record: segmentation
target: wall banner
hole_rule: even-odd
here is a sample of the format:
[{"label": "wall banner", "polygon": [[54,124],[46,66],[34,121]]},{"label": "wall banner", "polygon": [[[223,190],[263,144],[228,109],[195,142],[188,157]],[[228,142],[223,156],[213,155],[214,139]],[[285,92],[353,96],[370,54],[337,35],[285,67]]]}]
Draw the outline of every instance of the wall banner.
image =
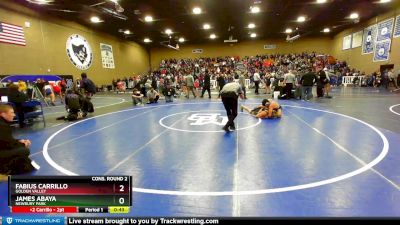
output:
[{"label": "wall banner", "polygon": [[192,53],[197,54],[202,54],[203,53],[203,49],[194,49],[193,48]]},{"label": "wall banner", "polygon": [[390,40],[392,36],[393,31],[394,19],[395,18],[391,18],[391,19],[386,20],[379,23],[378,24],[378,29],[376,41],[378,42],[388,40]]},{"label": "wall banner", "polygon": [[362,45],[362,54],[369,54],[373,53],[375,45],[376,36],[377,30],[377,25],[373,25],[364,29]]},{"label": "wall banner", "polygon": [[352,39],[352,35],[348,35],[348,36],[343,37],[343,48],[341,49],[346,50],[351,48]]},{"label": "wall banner", "polygon": [[385,41],[380,42],[376,42],[376,44],[375,48],[373,61],[376,62],[383,61],[387,61],[389,60],[390,50],[391,41],[390,39]]},{"label": "wall banner", "polygon": [[101,54],[102,60],[102,64],[103,68],[114,69],[115,67],[114,61],[113,54],[112,46],[107,44],[101,43],[100,44]]},{"label": "wall banner", "polygon": [[394,35],[393,33],[394,38],[400,37],[400,15],[398,16],[396,16],[396,20],[394,30]]},{"label": "wall banner", "polygon": [[362,45],[363,31],[358,31],[360,32],[353,33],[352,36],[352,48],[360,47]]}]

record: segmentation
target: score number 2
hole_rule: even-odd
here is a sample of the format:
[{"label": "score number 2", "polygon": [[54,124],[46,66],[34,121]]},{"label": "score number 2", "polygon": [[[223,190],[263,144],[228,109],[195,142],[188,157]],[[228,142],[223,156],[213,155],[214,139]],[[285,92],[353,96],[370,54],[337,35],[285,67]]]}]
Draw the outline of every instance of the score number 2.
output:
[{"label": "score number 2", "polygon": [[[124,193],[129,194],[129,186],[128,188],[126,184],[116,184],[115,191],[117,193]],[[116,196],[116,200],[118,200],[114,202],[120,205],[124,205],[128,203],[129,202],[125,202],[128,200],[126,196]]]},{"label": "score number 2", "polygon": [[129,193],[129,186],[128,188],[126,184],[115,184],[114,187],[114,192],[117,193]]},{"label": "score number 2", "polygon": [[[119,204],[123,205],[125,202],[125,198],[124,197],[120,197],[118,201],[119,203]],[[119,185],[119,192],[124,192],[125,190],[124,189],[124,185]]]}]

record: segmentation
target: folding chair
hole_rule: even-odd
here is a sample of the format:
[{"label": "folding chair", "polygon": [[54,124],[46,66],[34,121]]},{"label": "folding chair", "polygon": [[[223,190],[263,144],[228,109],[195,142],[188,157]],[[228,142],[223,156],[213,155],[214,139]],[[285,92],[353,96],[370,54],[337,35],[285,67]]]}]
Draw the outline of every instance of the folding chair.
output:
[{"label": "folding chair", "polygon": [[32,101],[27,101],[23,103],[22,104],[23,107],[30,107],[35,108],[36,106],[36,110],[31,112],[24,112],[24,115],[25,119],[32,119],[40,117],[42,117],[44,125],[45,127],[46,125],[43,109],[41,102],[37,100],[30,100]]}]

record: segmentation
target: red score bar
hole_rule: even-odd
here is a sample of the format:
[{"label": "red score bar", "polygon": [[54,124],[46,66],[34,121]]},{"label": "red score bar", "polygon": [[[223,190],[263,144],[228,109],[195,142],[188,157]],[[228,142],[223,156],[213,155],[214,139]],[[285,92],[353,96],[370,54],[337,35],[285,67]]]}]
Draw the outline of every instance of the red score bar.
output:
[{"label": "red score bar", "polygon": [[10,207],[12,213],[28,213],[26,214],[33,213],[78,213],[78,207],[54,207],[38,206],[34,207],[26,206],[12,206],[14,207]]}]

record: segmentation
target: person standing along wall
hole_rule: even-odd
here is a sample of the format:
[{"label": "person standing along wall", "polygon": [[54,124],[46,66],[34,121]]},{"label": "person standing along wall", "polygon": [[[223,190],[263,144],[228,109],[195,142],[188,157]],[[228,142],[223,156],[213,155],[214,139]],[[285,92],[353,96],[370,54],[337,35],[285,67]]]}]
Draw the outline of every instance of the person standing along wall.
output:
[{"label": "person standing along wall", "polygon": [[225,84],[225,80],[223,74],[221,73],[220,72],[217,78],[217,82],[219,87],[219,93],[218,98],[220,98],[221,94],[221,90],[222,90]]},{"label": "person standing along wall", "polygon": [[302,87],[302,99],[307,101],[311,99],[312,95],[312,90],[313,86],[317,79],[315,73],[309,68],[308,68],[306,73],[301,77],[300,82],[300,83]]},{"label": "person standing along wall", "polygon": [[240,71],[236,72],[239,74],[239,83],[242,89],[243,93],[244,99],[247,99],[246,94],[246,87],[244,73]]},{"label": "person standing along wall", "polygon": [[91,98],[96,92],[96,86],[93,81],[88,78],[86,73],[82,73],[81,76],[82,80],[80,82],[80,88],[84,93],[87,97]]},{"label": "person standing along wall", "polygon": [[392,83],[393,83],[394,87],[394,90],[397,90],[398,88],[397,78],[398,74],[395,74],[393,71],[393,69],[390,69],[388,73],[389,80],[389,84]]},{"label": "person standing along wall", "polygon": [[207,91],[209,96],[209,98],[211,98],[210,83],[211,78],[209,73],[208,70],[205,73],[203,87],[202,86],[202,91],[201,98],[203,98],[205,91]]},{"label": "person standing along wall", "polygon": [[286,97],[287,99],[291,99],[292,97],[292,93],[293,85],[295,81],[295,76],[292,71],[293,70],[289,70],[287,74],[284,75],[284,80],[285,86],[284,90],[285,88]]},{"label": "person standing along wall", "polygon": [[83,98],[82,111],[85,116],[89,111],[90,113],[94,112],[94,107],[90,100],[91,100],[91,98],[96,92],[96,86],[93,81],[92,81],[88,78],[86,73],[82,73],[81,76],[82,79],[80,83],[80,89],[84,92],[85,96],[84,100]]},{"label": "person standing along wall", "polygon": [[261,80],[260,75],[258,70],[257,69],[253,76],[253,78],[255,86],[255,94],[257,94],[258,96],[259,92],[259,85]]},{"label": "person standing along wall", "polygon": [[187,89],[187,93],[186,98],[189,98],[189,92],[191,91],[195,99],[196,97],[196,95],[194,91],[194,79],[191,73],[189,72],[185,78],[186,82]]}]

